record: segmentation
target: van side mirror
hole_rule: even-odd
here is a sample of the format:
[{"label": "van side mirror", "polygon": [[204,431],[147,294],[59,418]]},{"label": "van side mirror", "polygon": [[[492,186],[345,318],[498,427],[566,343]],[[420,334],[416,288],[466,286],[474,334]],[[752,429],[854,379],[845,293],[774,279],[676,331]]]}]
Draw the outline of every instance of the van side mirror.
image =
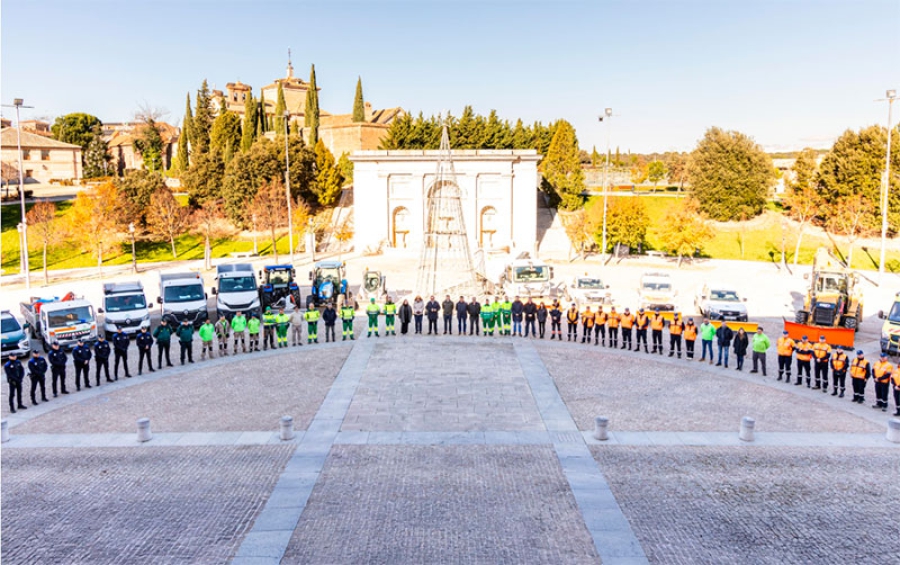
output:
[{"label": "van side mirror", "polygon": [[31,326],[29,322],[25,322],[22,327],[24,331],[24,329],[29,329]]},{"label": "van side mirror", "polygon": [[884,319],[884,314],[883,310],[879,310],[877,314],[877,317],[880,319]]},{"label": "van side mirror", "polygon": [[157,297],[157,303],[162,304],[163,302],[162,297]]},{"label": "van side mirror", "polygon": [[213,295],[217,295],[217,288],[215,287],[214,286],[211,290],[211,291]]},{"label": "van side mirror", "polygon": [[552,279],[554,276],[554,269],[551,265],[551,267],[549,267],[550,278]]},{"label": "van side mirror", "polygon": [[103,314],[105,313],[103,308],[98,308],[97,311],[99,314]]},{"label": "van side mirror", "polygon": [[743,302],[747,302],[747,298],[745,297],[743,298],[742,299]]},{"label": "van side mirror", "polygon": [[309,280],[311,281],[315,280],[314,279],[313,271],[310,271],[309,274]]}]

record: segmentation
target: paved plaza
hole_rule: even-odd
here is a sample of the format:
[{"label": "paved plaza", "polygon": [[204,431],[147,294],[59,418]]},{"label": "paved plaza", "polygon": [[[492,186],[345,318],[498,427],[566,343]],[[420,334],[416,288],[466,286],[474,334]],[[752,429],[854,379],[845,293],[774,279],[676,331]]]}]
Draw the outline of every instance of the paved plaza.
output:
[{"label": "paved plaza", "polygon": [[[2,558],[4,563],[410,563],[895,563],[900,561],[900,482],[900,445],[885,440],[886,414],[820,392],[775,381],[771,364],[768,378],[681,360],[586,345],[515,338],[402,336],[315,345],[221,358],[125,379],[5,416],[12,436],[2,449]],[[743,415],[756,418],[756,442],[740,442],[737,430]],[[609,441],[592,438],[595,416],[610,417]],[[136,419],[151,419],[153,440],[137,442]],[[294,438],[279,439],[279,418],[293,416]]]}]

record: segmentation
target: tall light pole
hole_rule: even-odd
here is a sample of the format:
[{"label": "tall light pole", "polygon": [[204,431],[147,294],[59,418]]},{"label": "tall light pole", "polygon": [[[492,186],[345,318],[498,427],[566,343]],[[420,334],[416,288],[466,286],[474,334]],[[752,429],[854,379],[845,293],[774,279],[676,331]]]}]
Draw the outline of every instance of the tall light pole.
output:
[{"label": "tall light pole", "polygon": [[286,170],[285,175],[286,183],[286,191],[289,231],[289,241],[291,262],[293,265],[294,259],[293,230],[292,207],[292,202],[290,186],[289,151],[288,139],[289,135],[289,128],[290,112],[286,110],[284,113],[285,133],[285,148]]},{"label": "tall light pole", "polygon": [[609,120],[612,116],[612,108],[605,108],[604,115],[599,117],[599,121],[607,120],[606,132],[607,134],[606,143],[606,160],[604,172],[603,191],[603,211],[602,234],[602,254],[606,258],[607,250],[607,224],[608,202],[608,182],[610,155],[610,127]]},{"label": "tall light pole", "polygon": [[879,268],[879,283],[883,277],[885,265],[886,239],[888,224],[888,213],[889,201],[888,197],[890,185],[891,143],[892,129],[892,105],[897,96],[896,90],[891,89],[886,91],[886,98],[878,101],[888,101],[888,122],[886,155],[881,198],[882,223],[881,236],[881,246]]},{"label": "tall light pole", "polygon": [[[23,164],[21,144],[21,131],[20,108],[34,108],[32,107],[23,105],[23,99],[15,98],[12,106],[16,111],[17,138],[19,185],[19,192],[21,208],[22,260],[22,269],[25,279],[26,289],[30,289],[29,257],[27,239],[27,222],[24,198],[25,191],[23,173]],[[6,107],[10,107],[10,105],[2,105]]]}]

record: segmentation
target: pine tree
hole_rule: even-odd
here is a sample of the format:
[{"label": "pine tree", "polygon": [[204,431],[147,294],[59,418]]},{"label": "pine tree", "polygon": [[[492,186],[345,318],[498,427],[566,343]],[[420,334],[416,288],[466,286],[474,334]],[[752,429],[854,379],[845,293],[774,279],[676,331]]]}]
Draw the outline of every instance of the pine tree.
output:
[{"label": "pine tree", "polygon": [[361,82],[361,78],[358,77],[358,82],[357,82],[355,98],[353,108],[353,122],[365,122],[365,109],[364,100]]},{"label": "pine tree", "polygon": [[582,206],[581,194],[585,190],[584,175],[580,162],[578,144],[574,129],[566,120],[560,120],[555,126],[555,132],[545,157],[540,166],[545,181],[558,197],[564,210],[574,210]]},{"label": "pine tree", "polygon": [[258,118],[257,113],[257,103],[251,92],[245,100],[244,115],[242,126],[241,151],[248,151],[252,146],[254,140],[256,139]]},{"label": "pine tree", "polygon": [[532,148],[530,141],[530,134],[527,128],[525,128],[521,119],[518,119],[512,131],[512,149],[528,149]]},{"label": "pine tree", "polygon": [[283,117],[286,110],[286,105],[283,87],[282,83],[279,82],[277,92],[277,99],[274,114],[273,124],[276,135],[283,135],[285,130],[284,128],[285,124],[284,117]]},{"label": "pine tree", "polygon": [[99,126],[95,126],[92,139],[85,150],[84,157],[84,177],[89,178],[108,176],[112,172],[112,168],[108,165],[111,157],[108,152],[107,142],[102,139],[101,131]]},{"label": "pine tree", "polygon": [[199,91],[198,89],[196,100],[196,109],[191,122],[191,130],[190,134],[191,148],[192,153],[196,155],[209,151],[209,136],[213,121],[214,120],[212,102],[208,85],[205,78]]},{"label": "pine tree", "polygon": [[318,134],[319,120],[320,116],[319,111],[318,95],[316,81],[315,69],[314,64],[311,67],[310,78],[308,86],[305,110],[305,125],[309,130],[309,145],[315,147],[318,140]]}]

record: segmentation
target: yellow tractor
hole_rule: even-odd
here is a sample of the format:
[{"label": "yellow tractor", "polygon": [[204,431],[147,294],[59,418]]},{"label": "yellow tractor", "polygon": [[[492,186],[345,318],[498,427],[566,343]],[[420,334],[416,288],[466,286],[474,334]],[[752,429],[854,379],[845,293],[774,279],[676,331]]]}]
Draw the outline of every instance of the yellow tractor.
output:
[{"label": "yellow tractor", "polygon": [[829,344],[853,347],[855,333],[859,328],[863,314],[862,295],[857,289],[859,277],[826,248],[819,248],[815,256],[811,275],[807,274],[803,277],[810,280],[810,286],[804,301],[804,308],[797,312],[794,323],[785,321],[785,326],[792,338],[799,339],[808,334],[812,340],[823,334]]}]

